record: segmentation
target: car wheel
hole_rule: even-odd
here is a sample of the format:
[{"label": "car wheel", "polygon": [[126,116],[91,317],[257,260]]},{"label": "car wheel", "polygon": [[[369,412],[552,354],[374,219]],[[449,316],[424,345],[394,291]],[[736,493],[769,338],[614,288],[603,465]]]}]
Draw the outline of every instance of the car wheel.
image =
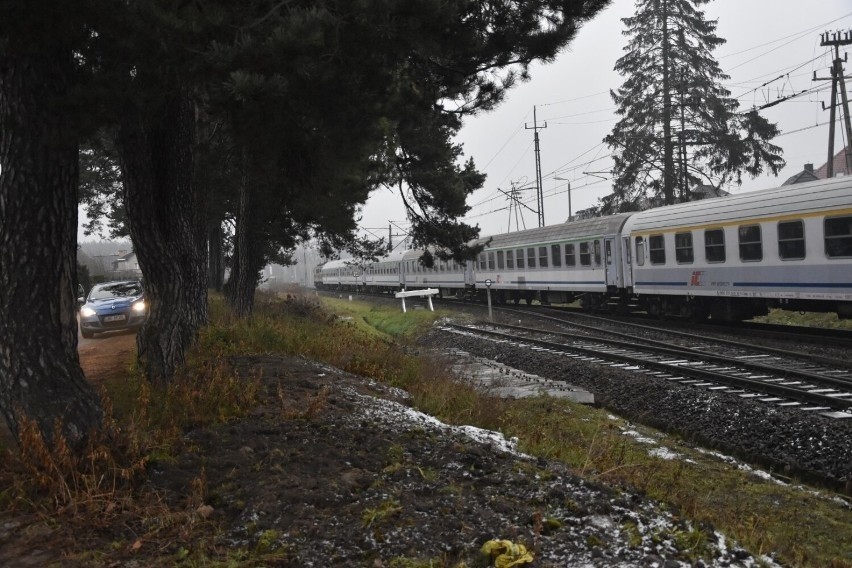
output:
[{"label": "car wheel", "polygon": [[89,332],[82,329],[81,330],[81,334],[83,338],[90,339],[94,337],[94,332]]}]

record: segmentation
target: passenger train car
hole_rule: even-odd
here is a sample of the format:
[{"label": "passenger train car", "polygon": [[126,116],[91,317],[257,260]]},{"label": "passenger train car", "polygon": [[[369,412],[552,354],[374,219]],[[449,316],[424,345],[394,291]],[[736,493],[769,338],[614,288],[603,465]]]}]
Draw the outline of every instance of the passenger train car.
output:
[{"label": "passenger train car", "polygon": [[437,287],[443,295],[484,297],[487,283],[497,302],[570,302],[578,298],[586,308],[642,309],[650,313],[736,321],[766,313],[770,306],[799,311],[835,312],[842,318],[852,318],[852,177],[842,177],[824,181],[793,185],[605,217],[574,221],[552,226],[504,234],[478,240],[485,247],[475,260],[464,263],[438,261],[428,270],[419,263],[422,251],[395,252],[361,272],[343,261],[331,261],[318,268],[314,279],[318,288],[393,290]]}]

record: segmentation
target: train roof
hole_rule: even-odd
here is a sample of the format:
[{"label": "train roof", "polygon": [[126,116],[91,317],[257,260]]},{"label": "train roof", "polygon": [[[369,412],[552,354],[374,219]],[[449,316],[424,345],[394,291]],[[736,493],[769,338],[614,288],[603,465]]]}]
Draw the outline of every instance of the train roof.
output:
[{"label": "train roof", "polygon": [[[402,260],[405,261],[416,260],[418,262],[424,251],[421,249],[411,249],[407,251]],[[440,260],[436,255],[434,258],[435,262],[439,262]],[[435,248],[429,248],[434,254]],[[447,262],[453,262],[452,260]]]},{"label": "train roof", "polygon": [[491,240],[489,248],[502,248],[528,244],[553,242],[614,234],[620,231],[626,220],[631,216],[629,212],[615,215],[571,221],[544,227],[480,238],[475,242],[483,244]]},{"label": "train roof", "polygon": [[[332,260],[321,265],[322,270],[344,268],[354,266],[358,261],[353,258]],[[379,258],[375,263],[372,262],[368,265],[374,265],[379,263],[400,261],[408,251],[402,250],[394,250],[388,254]]]},{"label": "train roof", "polygon": [[394,250],[384,256],[379,258],[377,262],[381,263],[388,262],[397,262],[403,259],[404,255],[409,251],[406,250]]},{"label": "train roof", "polygon": [[346,260],[341,260],[331,260],[326,262],[321,265],[321,270],[329,270],[347,267],[348,265]]},{"label": "train roof", "polygon": [[852,177],[840,177],[827,180],[784,186],[722,197],[684,203],[652,209],[633,214],[624,227],[625,232],[644,232],[696,226],[717,225],[776,217],[806,216],[811,213],[852,208]]}]

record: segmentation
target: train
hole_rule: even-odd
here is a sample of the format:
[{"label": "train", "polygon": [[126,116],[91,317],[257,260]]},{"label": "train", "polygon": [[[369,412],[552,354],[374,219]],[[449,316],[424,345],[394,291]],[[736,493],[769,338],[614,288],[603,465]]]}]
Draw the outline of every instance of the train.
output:
[{"label": "train", "polygon": [[770,308],[807,312],[835,312],[840,319],[852,318],[852,176],[831,179],[790,185],[614,215],[568,221],[559,224],[480,238],[470,244],[484,245],[476,259],[464,262],[436,260],[430,269],[419,263],[423,250],[395,251],[374,262],[359,265],[352,260],[333,260],[316,267],[313,284],[319,289],[383,292],[435,288],[444,296],[482,300],[488,293],[496,303],[571,303],[577,301],[587,310],[643,311],[653,315],[729,321],[740,321],[767,314]]}]

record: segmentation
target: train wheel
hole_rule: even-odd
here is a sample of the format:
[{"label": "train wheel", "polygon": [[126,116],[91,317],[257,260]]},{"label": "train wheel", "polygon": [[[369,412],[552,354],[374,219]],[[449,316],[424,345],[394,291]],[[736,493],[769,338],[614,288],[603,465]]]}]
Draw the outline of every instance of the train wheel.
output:
[{"label": "train wheel", "polygon": [[647,311],[649,315],[662,319],[663,315],[663,309],[660,300],[656,298],[647,301]]}]

